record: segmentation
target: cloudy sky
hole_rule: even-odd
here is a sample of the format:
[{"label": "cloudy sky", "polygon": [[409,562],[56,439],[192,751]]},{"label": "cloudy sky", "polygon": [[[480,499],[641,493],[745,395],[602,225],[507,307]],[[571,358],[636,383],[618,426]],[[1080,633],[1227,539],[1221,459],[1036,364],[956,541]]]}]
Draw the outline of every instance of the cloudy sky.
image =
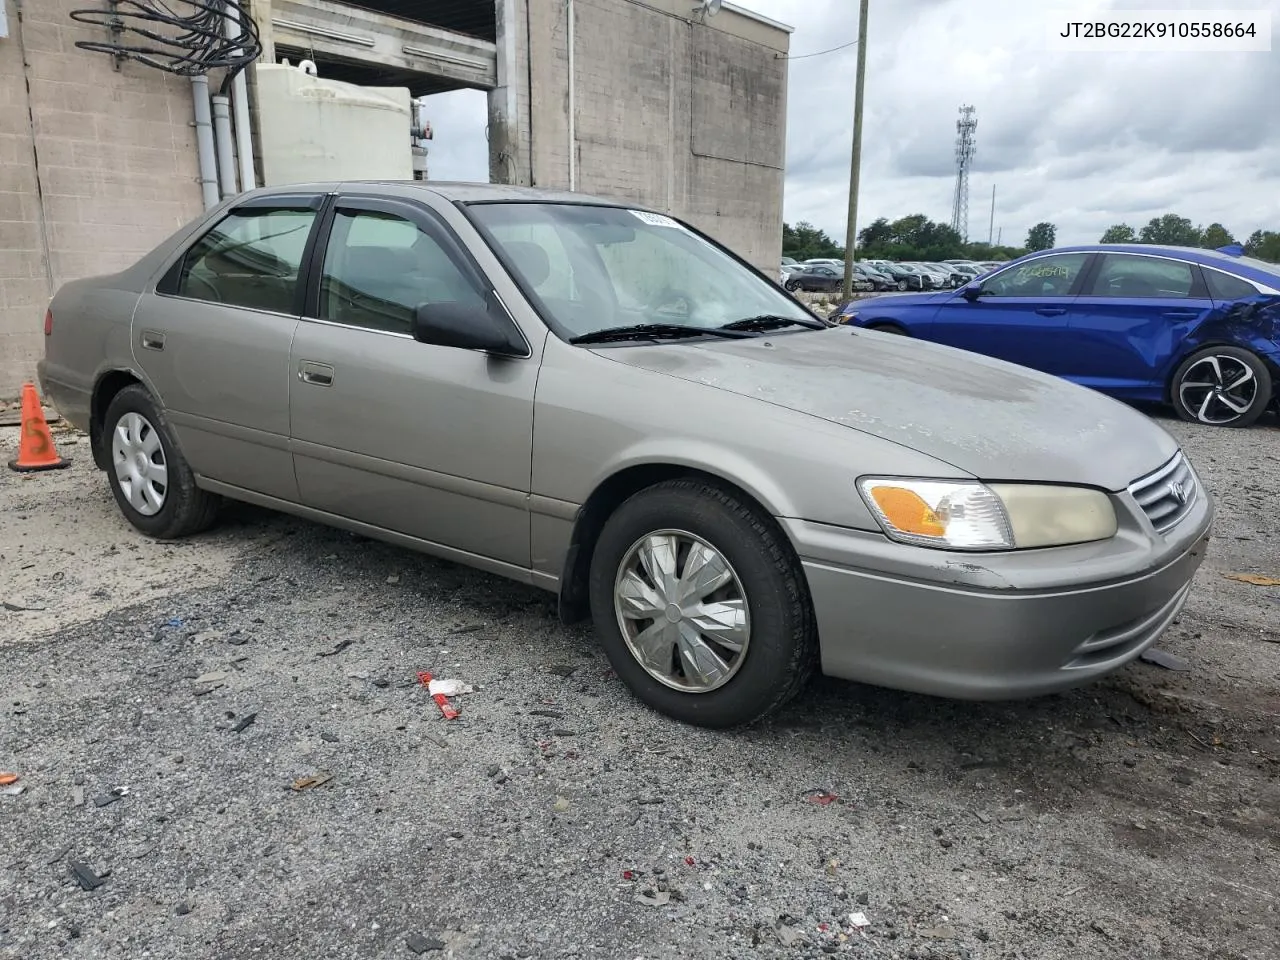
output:
[{"label": "cloudy sky", "polygon": [[[977,151],[971,179],[970,238],[987,238],[992,185],[996,187],[995,225],[1006,243],[1022,244],[1030,225],[1045,219],[1058,225],[1057,243],[1095,242],[1108,225],[1122,221],[1138,226],[1170,210],[1202,224],[1220,220],[1241,240],[1257,228],[1280,230],[1280,42],[1268,53],[1147,52],[1139,53],[1062,52],[1048,47],[1049,18],[1078,20],[1097,9],[1252,9],[1270,11],[1274,29],[1280,29],[1280,0],[871,0],[859,225],[918,212],[949,221],[953,187],[955,122],[962,102],[977,107]],[[738,0],[739,4],[792,26],[785,215],[789,222],[808,220],[839,239],[844,236],[856,46],[821,56],[803,56],[857,37],[857,0]],[[485,179],[484,94],[465,91],[435,98],[432,178]]]}]

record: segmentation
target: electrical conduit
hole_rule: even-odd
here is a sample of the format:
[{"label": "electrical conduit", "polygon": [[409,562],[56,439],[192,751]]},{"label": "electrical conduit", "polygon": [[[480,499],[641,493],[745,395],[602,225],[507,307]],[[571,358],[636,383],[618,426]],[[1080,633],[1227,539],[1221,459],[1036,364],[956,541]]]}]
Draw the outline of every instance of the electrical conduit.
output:
[{"label": "electrical conduit", "polygon": [[[246,82],[244,72],[248,65],[236,71],[232,83],[236,153],[239,163],[240,187],[243,192],[256,188],[256,179],[253,162],[253,153]],[[240,9],[237,3],[227,3],[224,21],[224,33],[229,38],[235,38],[241,33]],[[240,56],[243,52],[242,48],[236,47],[232,56]]]},{"label": "electrical conduit", "polygon": [[222,198],[226,199],[236,195],[236,176],[232,143],[232,134],[229,97],[220,93],[211,97],[214,135],[217,157],[218,175]]},{"label": "electrical conduit", "polygon": [[576,136],[575,83],[575,19],[574,0],[566,0],[567,16],[567,40],[568,106],[569,190],[577,191]]},{"label": "electrical conduit", "polygon": [[199,179],[204,207],[207,211],[219,203],[219,193],[217,180],[217,165],[207,76],[199,75],[191,77],[199,171]]}]

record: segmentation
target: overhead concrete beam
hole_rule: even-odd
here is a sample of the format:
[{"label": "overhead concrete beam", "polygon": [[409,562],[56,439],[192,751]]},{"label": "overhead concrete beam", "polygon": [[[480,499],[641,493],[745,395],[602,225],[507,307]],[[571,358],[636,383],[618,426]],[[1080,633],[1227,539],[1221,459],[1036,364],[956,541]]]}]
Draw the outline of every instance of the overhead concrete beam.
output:
[{"label": "overhead concrete beam", "polygon": [[497,86],[497,57],[495,44],[454,32],[326,0],[271,0],[270,14],[272,39],[276,45],[309,50],[350,61],[431,74],[477,89],[491,90]]}]

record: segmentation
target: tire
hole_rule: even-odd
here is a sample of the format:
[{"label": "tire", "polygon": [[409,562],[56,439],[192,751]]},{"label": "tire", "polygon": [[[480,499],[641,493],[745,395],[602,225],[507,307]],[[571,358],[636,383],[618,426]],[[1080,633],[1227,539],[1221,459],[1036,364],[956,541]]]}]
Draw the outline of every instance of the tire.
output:
[{"label": "tire", "polygon": [[[124,516],[138,530],[156,539],[177,539],[203,531],[215,522],[220,499],[196,486],[193,473],[176,445],[171,428],[163,411],[143,386],[132,385],[121,390],[112,400],[105,415],[101,441],[108,464],[107,473],[113,494]],[[143,464],[147,461],[163,468],[163,483],[157,481]]]},{"label": "tire", "polygon": [[[779,709],[801,691],[816,669],[818,657],[817,630],[803,573],[791,547],[769,518],[731,492],[704,481],[689,479],[663,482],[631,496],[608,519],[593,552],[589,577],[590,605],[596,632],[616,673],[643,703],[676,720],[705,728],[728,728],[754,723]],[[694,548],[714,551],[724,565],[705,564],[704,570],[718,566],[729,581],[716,591],[702,594],[704,602],[721,604],[720,613],[738,597],[745,602],[745,639],[740,654],[706,639],[688,618],[672,625],[659,610],[668,595],[634,572],[649,569],[637,557],[654,537],[668,547],[679,543],[672,568],[683,575]],[[704,661],[713,668],[700,679],[676,653],[675,636],[691,632],[714,657]],[[648,632],[654,639],[656,668],[644,666],[627,639]],[[623,617],[615,603],[615,587],[632,583],[637,617]],[[644,619],[641,606],[659,614]],[[686,600],[686,612],[696,605]]]},{"label": "tire", "polygon": [[896,287],[900,292],[904,292],[908,289],[909,285],[906,280],[899,280],[896,285]]},{"label": "tire", "polygon": [[866,329],[872,330],[884,333],[903,336],[907,336],[907,332],[895,324],[885,323],[871,323],[866,325]]},{"label": "tire", "polygon": [[1175,371],[1170,388],[1170,398],[1177,415],[1186,421],[1204,425],[1240,428],[1250,426],[1259,419],[1271,403],[1273,387],[1272,377],[1264,363],[1253,352],[1237,347],[1219,346],[1202,349],[1187,357]]},{"label": "tire", "polygon": [[795,292],[800,289],[800,285],[797,281],[789,280],[784,285],[785,289],[790,292]]}]

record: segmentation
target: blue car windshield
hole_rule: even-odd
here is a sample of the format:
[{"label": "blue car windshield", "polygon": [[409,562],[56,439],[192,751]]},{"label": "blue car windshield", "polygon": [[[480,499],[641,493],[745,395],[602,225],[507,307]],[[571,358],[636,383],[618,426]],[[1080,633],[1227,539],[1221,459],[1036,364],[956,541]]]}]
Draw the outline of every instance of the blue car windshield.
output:
[{"label": "blue car windshield", "polygon": [[812,326],[816,317],[783,292],[776,282],[763,278],[679,222],[664,215],[602,205],[535,202],[471,203],[467,208],[550,325],[562,336],[573,337],[637,323],[661,323],[710,329],[751,317],[781,317]]}]

